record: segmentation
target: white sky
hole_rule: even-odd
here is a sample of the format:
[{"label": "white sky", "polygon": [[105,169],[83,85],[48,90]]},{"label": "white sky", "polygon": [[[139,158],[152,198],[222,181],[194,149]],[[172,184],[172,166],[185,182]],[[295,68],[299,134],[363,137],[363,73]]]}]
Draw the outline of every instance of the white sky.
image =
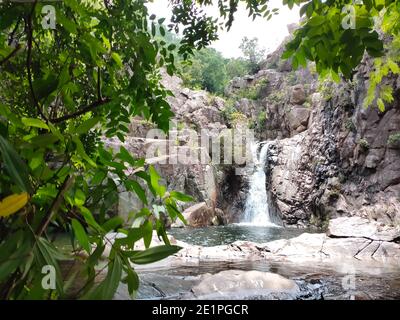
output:
[{"label": "white sky", "polygon": [[[291,11],[287,6],[282,6],[282,0],[269,0],[269,5],[270,9],[279,8],[279,14],[273,17],[268,21],[264,18],[260,17],[253,20],[248,15],[245,7],[242,3],[235,16],[235,20],[233,26],[229,32],[223,31],[219,32],[219,39],[211,45],[223,54],[226,58],[235,57],[239,57],[241,54],[239,47],[242,38],[246,36],[249,38],[258,37],[260,46],[266,49],[267,53],[273,51],[282,41],[288,34],[287,25],[299,21],[299,8],[295,6]],[[171,15],[171,9],[168,4],[169,0],[154,0],[154,2],[148,4],[150,14],[156,14],[158,18],[163,17],[169,19]],[[218,11],[215,5],[205,11],[214,16],[218,16]]]}]

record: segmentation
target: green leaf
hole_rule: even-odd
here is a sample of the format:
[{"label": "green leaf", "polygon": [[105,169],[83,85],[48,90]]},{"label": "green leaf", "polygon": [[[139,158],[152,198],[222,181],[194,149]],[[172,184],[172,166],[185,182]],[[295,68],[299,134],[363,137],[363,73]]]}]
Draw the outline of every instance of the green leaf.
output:
[{"label": "green leaf", "polygon": [[326,21],[324,17],[317,15],[319,16],[314,16],[310,19],[308,20],[307,24],[313,27],[319,26],[323,24]]},{"label": "green leaf", "polygon": [[178,251],[182,249],[181,247],[173,245],[161,245],[163,246],[158,246],[147,249],[143,251],[138,251],[133,254],[130,258],[131,261],[136,264],[147,264],[155,262],[163,259],[178,252]]},{"label": "green leaf", "polygon": [[82,158],[83,159],[87,161],[90,166],[96,167],[96,163],[89,157],[84,149],[83,145],[78,136],[73,136],[72,139],[73,141],[76,145],[76,150],[77,152]]},{"label": "green leaf", "polygon": [[166,206],[168,212],[172,220],[175,220],[177,216],[186,226],[188,224],[186,220],[180,211],[177,209],[175,204],[168,203]]},{"label": "green leaf", "polygon": [[36,98],[40,100],[41,99],[49,96],[52,92],[56,90],[58,86],[58,81],[59,81],[55,75],[51,74],[45,78],[36,80],[33,84],[33,86]]},{"label": "green leaf", "polygon": [[121,217],[117,216],[106,221],[102,226],[105,232],[109,232],[114,230],[118,227],[122,225],[123,225],[124,221]]},{"label": "green leaf", "polygon": [[134,167],[136,162],[135,160],[129,152],[128,150],[127,150],[122,146],[121,145],[119,153],[117,155],[120,159],[126,162],[132,166]]},{"label": "green leaf", "polygon": [[86,133],[98,123],[101,119],[101,117],[94,117],[96,118],[91,118],[85,121],[74,130],[75,133],[80,134],[84,134]]},{"label": "green leaf", "polygon": [[79,207],[84,205],[84,204],[86,200],[86,196],[84,192],[82,191],[83,190],[77,189],[75,193],[74,198],[75,205]]},{"label": "green leaf", "polygon": [[115,293],[118,288],[121,279],[122,273],[122,265],[119,256],[115,256],[114,260],[113,260],[108,269],[107,275],[105,279],[92,293],[87,296],[88,299],[103,300],[111,300]]},{"label": "green leaf", "polygon": [[148,204],[148,203],[145,190],[144,190],[138,182],[134,180],[127,180],[125,183],[126,187],[134,191],[141,201],[146,205]]},{"label": "green leaf", "polygon": [[60,131],[51,123],[49,123],[48,126],[50,130],[59,140],[64,141],[64,138]]},{"label": "green leaf", "polygon": [[126,270],[127,275],[125,279],[126,284],[127,282],[128,287],[128,291],[132,298],[137,290],[138,290],[139,286],[139,278],[137,274],[131,267],[127,267]]},{"label": "green leaf", "polygon": [[61,10],[57,10],[56,18],[58,23],[64,27],[70,34],[75,34],[77,33],[77,29],[76,25],[73,20],[66,17]]},{"label": "green leaf", "polygon": [[378,98],[377,100],[377,104],[379,111],[383,113],[385,111],[385,107],[384,103],[381,98]]},{"label": "green leaf", "polygon": [[57,288],[59,293],[62,293],[63,285],[61,273],[57,260],[66,260],[67,258],[53,245],[44,238],[40,237],[37,241],[37,245],[40,252],[44,260],[42,263],[43,265],[45,264],[54,266],[54,267],[56,271],[56,282]]},{"label": "green leaf", "polygon": [[159,27],[161,28],[159,28],[161,36],[163,36],[164,37],[166,33],[164,28],[161,26]]},{"label": "green leaf", "polygon": [[171,51],[175,50],[176,49],[176,45],[175,44],[171,44],[168,46],[168,50]]},{"label": "green leaf", "polygon": [[193,197],[190,196],[177,191],[171,191],[170,194],[171,197],[177,200],[185,202],[189,202],[194,201]]},{"label": "green leaf", "polygon": [[104,231],[96,221],[93,216],[89,209],[88,209],[85,207],[81,206],[79,209],[87,224],[99,232],[103,232]]},{"label": "green leaf", "polygon": [[389,67],[393,74],[398,74],[400,73],[400,69],[397,63],[390,59],[388,59],[387,63]]},{"label": "green leaf", "polygon": [[8,141],[1,136],[0,137],[0,152],[5,165],[7,171],[12,179],[12,182],[16,184],[22,191],[31,192],[31,185],[29,179],[28,169],[26,164],[22,160],[18,154]]},{"label": "green leaf", "polygon": [[145,247],[148,248],[150,245],[152,240],[153,230],[153,225],[151,221],[147,220],[143,225],[141,228],[143,229],[143,239]]},{"label": "green leaf", "polygon": [[119,67],[122,67],[123,65],[123,64],[122,60],[119,54],[115,52],[112,52],[111,55],[112,59],[116,62]]},{"label": "green leaf", "polygon": [[72,219],[72,227],[74,231],[75,236],[79,243],[85,251],[86,251],[89,255],[91,250],[90,248],[90,244],[86,233],[84,229],[77,219]]},{"label": "green leaf", "polygon": [[58,141],[59,139],[59,137],[52,133],[46,133],[48,134],[43,134],[36,136],[35,136],[31,139],[29,141],[31,144],[37,147],[46,147],[50,148],[54,146],[54,143]]},{"label": "green leaf", "polygon": [[49,130],[49,128],[47,124],[43,121],[39,119],[35,118],[22,118],[21,120],[23,124],[29,127],[35,127]]},{"label": "green leaf", "polygon": [[149,168],[150,178],[151,186],[160,197],[163,197],[166,191],[166,190],[165,186],[159,185],[160,176],[158,174],[154,167],[151,165]]},{"label": "green leaf", "polygon": [[[22,266],[23,261],[27,258],[27,254],[29,253],[30,249],[30,245],[28,241],[22,241],[21,243],[22,232],[17,232],[5,241],[0,248],[1,255],[0,272],[0,281],[2,281],[12,274],[18,267]],[[7,252],[8,256],[2,254]]]}]

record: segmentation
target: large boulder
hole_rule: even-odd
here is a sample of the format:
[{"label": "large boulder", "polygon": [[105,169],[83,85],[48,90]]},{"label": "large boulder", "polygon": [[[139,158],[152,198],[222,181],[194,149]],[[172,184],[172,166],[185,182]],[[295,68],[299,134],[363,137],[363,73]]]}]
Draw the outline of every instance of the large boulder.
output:
[{"label": "large boulder", "polygon": [[196,297],[207,298],[236,298],[254,296],[269,296],[272,294],[284,295],[284,298],[295,298],[300,291],[299,287],[294,281],[273,273],[257,271],[227,270],[214,274],[206,274],[202,276],[201,282],[191,289]]},{"label": "large boulder", "polygon": [[187,225],[193,227],[200,227],[209,226],[213,224],[213,220],[214,214],[213,209],[208,206],[206,202],[202,202],[194,205],[186,209],[183,213],[183,215],[186,221],[187,221]]},{"label": "large boulder", "polygon": [[291,91],[291,95],[290,102],[295,105],[302,105],[306,100],[306,95],[305,90],[303,85],[299,84],[293,86]]},{"label": "large boulder", "polygon": [[309,119],[310,115],[310,110],[307,108],[296,105],[290,110],[287,116],[290,127],[293,133],[295,130],[298,134],[306,129],[307,129]]}]

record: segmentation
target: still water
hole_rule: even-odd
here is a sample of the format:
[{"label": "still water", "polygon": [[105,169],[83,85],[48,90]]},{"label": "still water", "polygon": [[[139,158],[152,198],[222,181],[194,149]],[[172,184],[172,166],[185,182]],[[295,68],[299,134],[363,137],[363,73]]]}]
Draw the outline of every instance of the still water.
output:
[{"label": "still water", "polygon": [[178,240],[194,245],[209,246],[213,246],[227,244],[237,241],[248,241],[260,243],[281,239],[288,239],[296,237],[305,232],[313,233],[318,231],[303,229],[287,228],[267,226],[258,226],[242,224],[231,224],[233,225],[221,226],[213,226],[201,228],[172,228],[167,232]]}]

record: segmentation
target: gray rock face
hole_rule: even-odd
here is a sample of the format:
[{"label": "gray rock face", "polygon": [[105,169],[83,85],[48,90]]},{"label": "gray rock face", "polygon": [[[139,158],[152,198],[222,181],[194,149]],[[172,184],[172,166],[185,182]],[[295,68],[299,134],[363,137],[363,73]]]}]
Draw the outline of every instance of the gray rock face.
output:
[{"label": "gray rock face", "polygon": [[293,86],[291,90],[291,95],[290,102],[294,105],[302,105],[306,100],[306,94],[304,88],[304,86],[300,84]]},{"label": "gray rock face", "polygon": [[279,155],[277,160],[273,165],[273,170],[269,171],[270,190],[277,207],[281,213],[284,221],[289,224],[295,224],[302,220],[305,223],[309,221],[311,209],[311,201],[310,197],[315,186],[315,179],[312,174],[308,169],[310,162],[310,155],[305,152],[307,144],[305,140],[309,137],[303,133],[290,138],[277,141],[274,151],[274,155]]},{"label": "gray rock face", "polygon": [[[400,222],[400,151],[390,146],[389,137],[400,130],[400,112],[398,99],[381,114],[375,107],[363,108],[363,102],[367,88],[364,80],[371,68],[368,59],[358,72],[357,81],[354,87],[343,83],[327,85],[324,92],[312,94],[311,109],[293,106],[282,118],[288,125],[290,133],[288,138],[286,129],[275,128],[286,135],[287,139],[281,139],[274,142],[276,152],[272,155],[275,160],[270,162],[268,169],[269,175],[268,185],[271,191],[274,204],[282,214],[283,221],[289,224],[307,225],[314,224],[323,225],[327,219],[342,216],[356,216],[368,219],[374,219],[383,224],[399,226]],[[399,89],[395,77],[387,81],[396,93]],[[291,101],[304,99],[303,93],[299,93],[295,98],[291,97]],[[334,185],[331,179],[336,179]],[[302,92],[299,85],[298,92]]]},{"label": "gray rock face", "polygon": [[[384,84],[392,88],[394,93],[394,101],[386,106],[386,110],[382,113],[374,106],[364,109],[363,102],[367,92],[369,74],[373,67],[372,60],[366,57],[358,68],[353,84],[343,83],[319,83],[309,68],[294,71],[279,59],[285,45],[281,45],[276,51],[268,56],[262,70],[252,77],[236,81],[227,87],[227,92],[232,98],[238,90],[246,89],[250,90],[261,85],[262,95],[255,100],[249,101],[238,101],[235,107],[255,123],[255,129],[258,140],[274,140],[275,149],[270,155],[270,160],[266,171],[269,175],[267,185],[271,194],[272,205],[281,215],[284,222],[288,224],[325,226],[328,219],[343,216],[356,216],[377,221],[386,225],[400,225],[400,155],[399,142],[393,138],[400,133],[400,110],[399,106],[400,76],[391,76],[384,80]],[[242,193],[246,191],[246,181],[239,183],[245,191],[236,193],[235,206],[242,201]],[[262,122],[256,118],[262,113]]]},{"label": "gray rock face", "polygon": [[336,237],[353,237],[366,238],[371,240],[392,241],[396,239],[400,238],[400,227],[391,227],[375,221],[370,221],[366,219],[359,217],[341,217],[329,221],[328,231],[328,235]]},{"label": "gray rock face", "polygon": [[273,295],[282,295],[284,296],[279,298],[294,299],[300,290],[296,283],[292,280],[283,277],[277,274],[267,272],[234,270],[228,270],[213,274],[204,274],[199,284],[192,288],[193,293],[197,298],[208,299],[212,298],[215,299],[221,298],[226,299],[232,298],[236,299],[260,296],[267,297]]},{"label": "gray rock face", "polygon": [[310,111],[308,108],[302,107],[298,105],[294,105],[296,106],[292,107],[287,116],[291,130],[292,132],[296,132],[299,133],[306,130],[308,125],[309,115],[310,117]]}]

